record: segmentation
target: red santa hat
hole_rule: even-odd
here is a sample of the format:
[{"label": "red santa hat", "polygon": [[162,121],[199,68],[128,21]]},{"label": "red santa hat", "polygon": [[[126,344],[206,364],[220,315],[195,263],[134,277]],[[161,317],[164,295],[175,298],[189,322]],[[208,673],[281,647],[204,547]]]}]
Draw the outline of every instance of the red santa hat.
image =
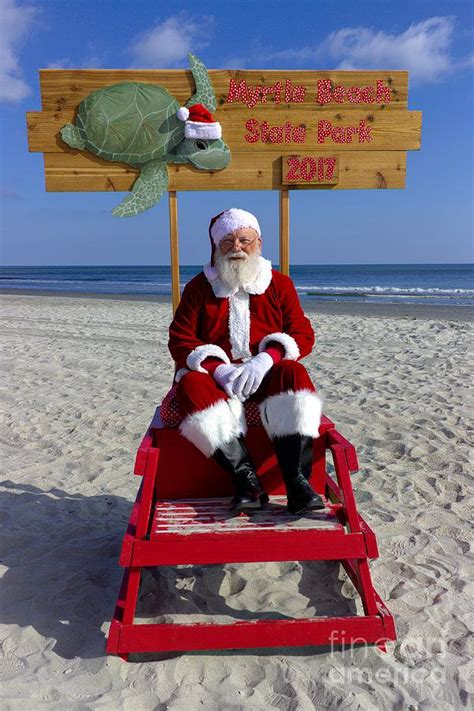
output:
[{"label": "red santa hat", "polygon": [[200,139],[218,139],[222,137],[222,132],[220,123],[215,121],[210,111],[203,104],[196,104],[188,108],[182,106],[177,112],[177,116],[180,120],[185,122],[185,138]]},{"label": "red santa hat", "polygon": [[211,243],[212,255],[210,264],[214,265],[214,256],[216,247],[225,236],[239,229],[246,228],[252,228],[257,234],[261,238],[261,230],[257,218],[251,213],[242,209],[236,208],[230,208],[215,216],[211,219],[209,227],[209,235]]}]

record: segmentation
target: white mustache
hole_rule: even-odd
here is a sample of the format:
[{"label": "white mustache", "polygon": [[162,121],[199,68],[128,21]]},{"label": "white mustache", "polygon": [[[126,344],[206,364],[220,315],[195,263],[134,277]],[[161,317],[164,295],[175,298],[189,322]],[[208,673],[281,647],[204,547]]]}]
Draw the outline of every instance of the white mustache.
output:
[{"label": "white mustache", "polygon": [[223,255],[217,251],[214,258],[217,271],[224,283],[233,288],[251,282],[255,277],[258,272],[260,264],[260,255],[256,253],[251,255],[241,252],[234,252],[230,254]]}]

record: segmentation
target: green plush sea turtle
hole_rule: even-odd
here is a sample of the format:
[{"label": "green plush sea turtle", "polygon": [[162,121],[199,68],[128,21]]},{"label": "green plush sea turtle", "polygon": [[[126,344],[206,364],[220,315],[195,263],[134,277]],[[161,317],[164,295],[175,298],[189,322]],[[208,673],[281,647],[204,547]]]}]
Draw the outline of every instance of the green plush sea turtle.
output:
[{"label": "green plush sea turtle", "polygon": [[168,189],[167,163],[189,163],[198,169],[208,171],[220,170],[227,166],[230,160],[230,150],[222,140],[220,124],[213,120],[211,113],[216,107],[215,95],[205,65],[195,56],[189,53],[188,57],[196,88],[194,94],[181,109],[177,100],[164,88],[158,85],[136,82],[120,82],[97,90],[88,95],[79,106],[75,125],[70,123],[61,128],[61,137],[71,148],[86,149],[108,161],[123,162],[140,169],[140,175],[135,182],[132,191],[113,211],[114,215],[122,217],[135,215],[154,206]]}]

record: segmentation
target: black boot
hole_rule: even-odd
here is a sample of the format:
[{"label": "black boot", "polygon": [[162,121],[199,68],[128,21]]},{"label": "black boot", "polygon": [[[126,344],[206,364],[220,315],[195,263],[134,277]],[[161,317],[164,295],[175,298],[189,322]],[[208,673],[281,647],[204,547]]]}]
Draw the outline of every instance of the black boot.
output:
[{"label": "black boot", "polygon": [[298,514],[306,511],[325,508],[323,500],[312,488],[308,480],[311,476],[312,460],[313,437],[294,434],[273,439],[274,448],[283,477],[287,492],[288,511],[293,514]]},{"label": "black boot", "polygon": [[235,513],[242,511],[259,509],[268,502],[269,498],[262,488],[254,466],[250,459],[243,437],[239,437],[223,445],[212,455],[219,465],[230,472],[237,492],[231,501],[230,512]]}]

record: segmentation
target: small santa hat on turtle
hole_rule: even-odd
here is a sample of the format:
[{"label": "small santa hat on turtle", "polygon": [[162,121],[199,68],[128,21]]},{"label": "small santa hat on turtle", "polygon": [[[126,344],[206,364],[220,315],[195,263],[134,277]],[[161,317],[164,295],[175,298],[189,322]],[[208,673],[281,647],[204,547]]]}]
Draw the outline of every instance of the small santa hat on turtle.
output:
[{"label": "small santa hat on turtle", "polygon": [[211,219],[209,227],[209,235],[211,243],[211,264],[213,267],[216,247],[225,236],[239,229],[246,228],[251,228],[256,232],[259,238],[261,237],[261,230],[257,218],[251,213],[239,208],[230,208],[215,216]]},{"label": "small santa hat on turtle", "polygon": [[198,103],[190,107],[181,107],[177,112],[177,116],[180,120],[185,122],[185,138],[198,139],[219,139],[222,135],[221,124],[215,121],[210,111],[203,105]]}]

